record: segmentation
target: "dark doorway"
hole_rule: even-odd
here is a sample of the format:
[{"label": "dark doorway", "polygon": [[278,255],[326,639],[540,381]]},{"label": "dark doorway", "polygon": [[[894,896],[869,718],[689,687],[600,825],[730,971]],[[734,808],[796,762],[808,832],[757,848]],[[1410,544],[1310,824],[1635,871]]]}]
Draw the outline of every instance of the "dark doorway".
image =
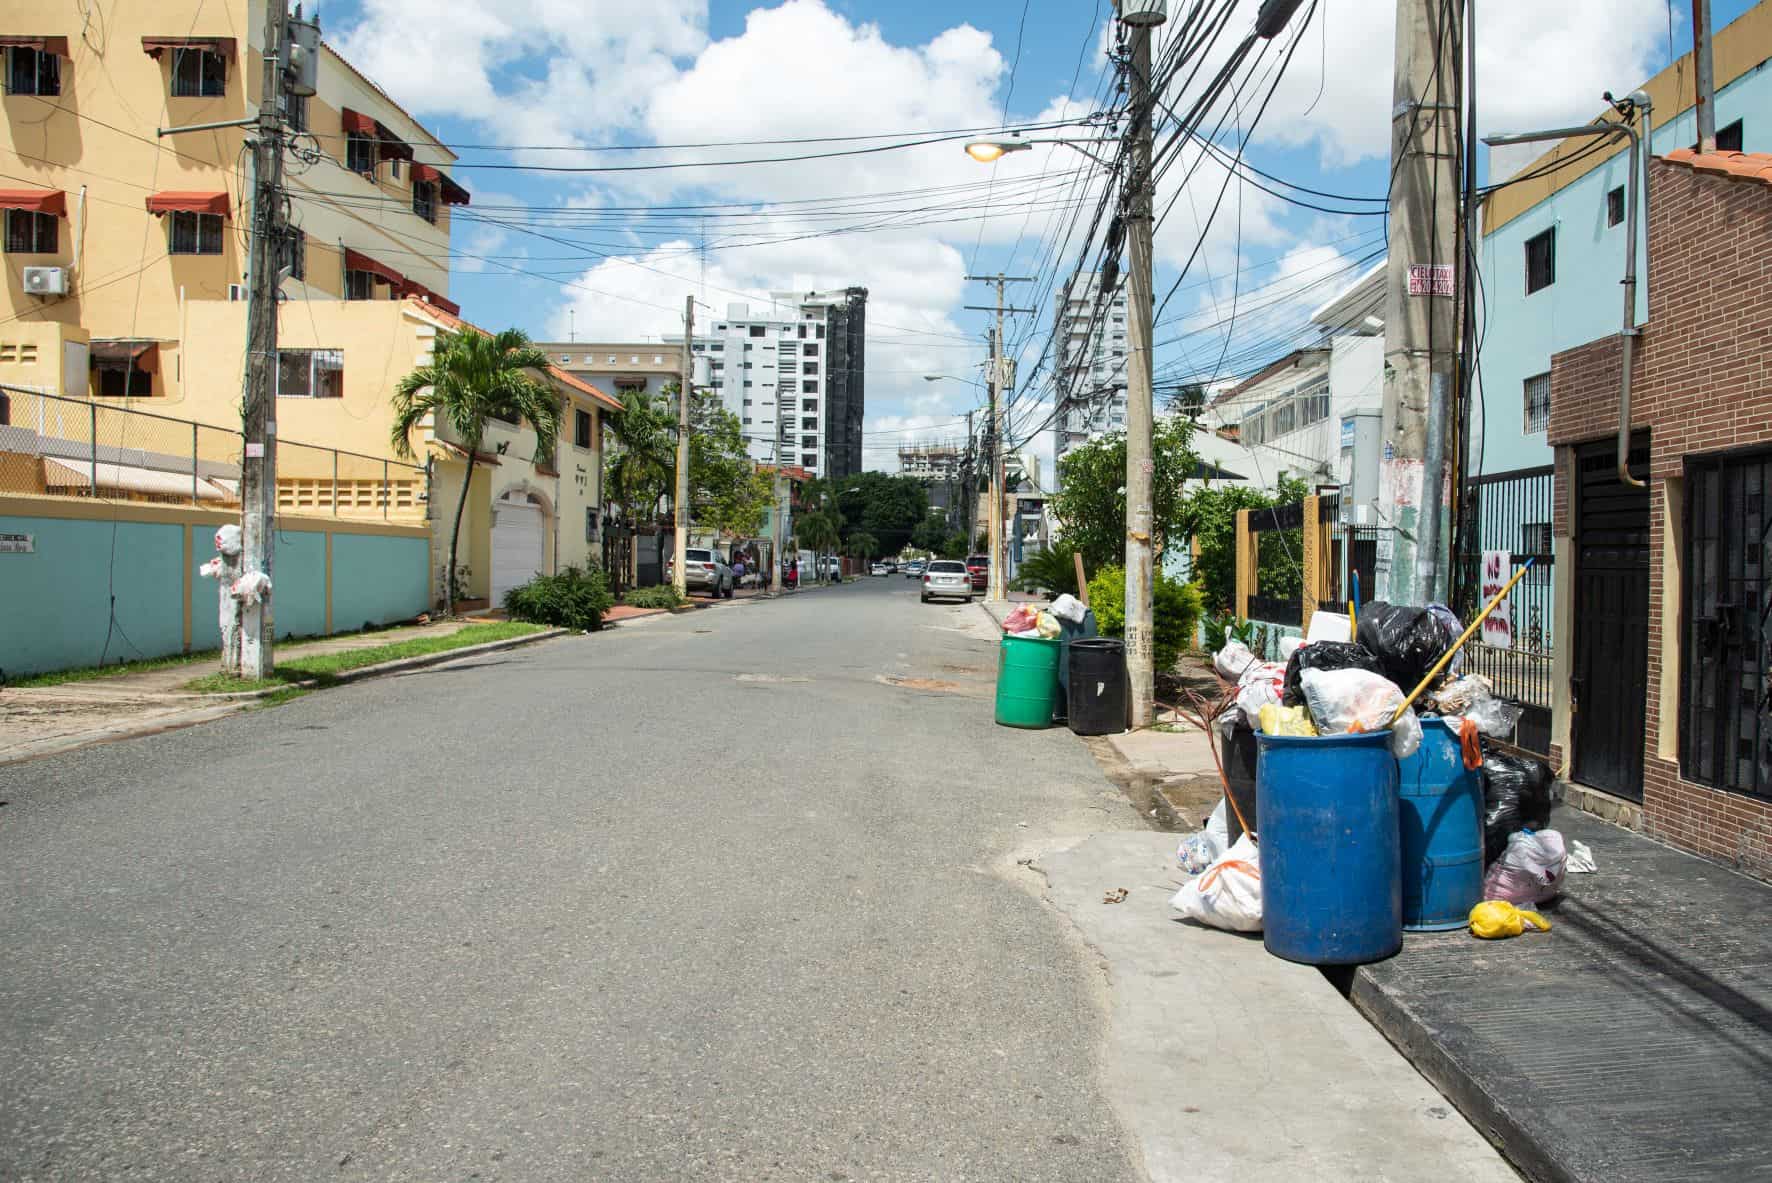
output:
[{"label": "dark doorway", "polygon": [[[1633,801],[1641,802],[1645,738],[1650,547],[1648,489],[1625,485],[1616,475],[1616,444],[1608,442],[1578,449],[1576,485],[1575,658],[1572,682],[1574,780]],[[1634,440],[1629,469],[1639,479],[1646,479],[1649,463],[1648,438]]]}]

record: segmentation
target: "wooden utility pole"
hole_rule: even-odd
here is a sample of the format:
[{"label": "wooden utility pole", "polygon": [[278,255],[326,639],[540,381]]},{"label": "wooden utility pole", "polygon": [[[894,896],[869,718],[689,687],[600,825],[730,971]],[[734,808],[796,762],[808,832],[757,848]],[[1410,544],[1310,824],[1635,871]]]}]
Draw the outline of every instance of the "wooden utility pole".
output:
[{"label": "wooden utility pole", "polygon": [[[229,671],[248,679],[264,679],[273,673],[274,616],[271,599],[276,503],[276,442],[275,401],[278,301],[285,232],[283,201],[282,48],[286,15],[284,0],[271,0],[266,4],[262,81],[253,146],[253,218],[249,249],[247,366],[243,395],[242,526],[242,579],[262,583],[262,592],[243,598],[238,670]],[[263,573],[263,581],[252,580],[254,573]]]},{"label": "wooden utility pole", "polygon": [[[1013,384],[1013,363],[1003,352],[1005,312],[1033,314],[1033,309],[1006,308],[1004,301],[1005,285],[1012,282],[1034,282],[1033,277],[1009,277],[1000,273],[995,276],[965,276],[968,281],[992,283],[996,289],[995,306],[964,306],[971,310],[994,311],[996,319],[992,334],[986,436],[986,461],[989,466],[991,502],[987,508],[989,563],[987,580],[987,600],[1006,599],[1004,529],[1005,473],[1004,455],[1006,403]],[[967,522],[968,550],[971,546],[971,524]]]},{"label": "wooden utility pole", "polygon": [[1446,569],[1442,530],[1447,432],[1457,333],[1454,314],[1460,161],[1458,78],[1465,0],[1397,0],[1392,155],[1385,328],[1385,372],[1380,507],[1386,530],[1379,538],[1377,597],[1406,605],[1444,598]]},{"label": "wooden utility pole", "polygon": [[684,329],[679,392],[677,458],[674,504],[673,586],[679,596],[686,595],[686,538],[689,522],[690,403],[693,380],[692,345],[694,295],[685,296]]},{"label": "wooden utility pole", "polygon": [[1149,726],[1154,721],[1153,592],[1154,569],[1152,331],[1153,309],[1152,270],[1152,127],[1151,23],[1130,24],[1130,171],[1123,205],[1130,263],[1127,279],[1128,303],[1128,344],[1126,438],[1126,486],[1124,640],[1130,699],[1130,726],[1135,729]]}]

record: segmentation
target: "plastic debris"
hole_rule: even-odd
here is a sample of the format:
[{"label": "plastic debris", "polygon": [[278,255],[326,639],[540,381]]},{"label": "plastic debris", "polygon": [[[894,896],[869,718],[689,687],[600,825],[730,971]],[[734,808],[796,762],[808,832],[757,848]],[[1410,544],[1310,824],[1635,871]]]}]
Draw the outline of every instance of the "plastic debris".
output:
[{"label": "plastic debris", "polygon": [[1426,608],[1391,605],[1382,601],[1374,601],[1359,608],[1356,640],[1375,655],[1384,674],[1394,682],[1411,690],[1420,682],[1457,639],[1460,630],[1448,627],[1435,613]]},{"label": "plastic debris", "polygon": [[1290,662],[1293,655],[1305,642],[1304,638],[1300,637],[1287,636],[1280,639],[1278,649],[1281,662]]},{"label": "plastic debris", "polygon": [[1320,609],[1312,614],[1306,637],[1307,644],[1325,641],[1346,643],[1355,639],[1351,634],[1352,625],[1347,615]]},{"label": "plastic debris", "polygon": [[1051,613],[1063,620],[1076,624],[1082,624],[1088,609],[1079,599],[1067,593],[1056,598],[1050,606]]},{"label": "plastic debris", "polygon": [[1116,904],[1124,902],[1129,897],[1129,889],[1122,887],[1104,893],[1103,904]]},{"label": "plastic debris", "polygon": [[1353,643],[1323,641],[1310,643],[1299,648],[1286,665],[1281,700],[1286,705],[1299,705],[1305,702],[1299,675],[1306,669],[1328,670],[1345,669],[1361,669],[1382,675],[1382,670],[1375,656],[1363,646]]},{"label": "plastic debris", "polygon": [[1003,628],[1006,633],[1020,634],[1032,631],[1037,627],[1038,611],[1033,605],[1021,605],[1012,610],[1004,620]]},{"label": "plastic debris", "polygon": [[270,597],[271,591],[271,578],[260,571],[252,571],[244,574],[235,580],[230,590],[231,596],[245,604],[256,604]]},{"label": "plastic debris", "polygon": [[1236,698],[1236,703],[1245,720],[1252,729],[1259,726],[1260,712],[1267,707],[1281,705],[1278,687],[1273,682],[1264,680],[1254,680],[1240,689]]},{"label": "plastic debris", "polygon": [[232,556],[240,554],[242,547],[240,526],[233,524],[221,526],[216,532],[214,538],[215,550],[223,555]]},{"label": "plastic debris", "polygon": [[1431,705],[1443,715],[1467,718],[1484,734],[1496,738],[1510,738],[1523,712],[1521,707],[1508,703],[1494,696],[1490,680],[1482,675],[1469,674],[1444,684],[1431,698]]},{"label": "plastic debris", "polygon": [[1213,659],[1216,672],[1227,681],[1238,682],[1246,667],[1258,660],[1243,642],[1232,640],[1216,653]]},{"label": "plastic debris", "polygon": [[1229,845],[1225,804],[1222,799],[1204,827],[1184,838],[1177,849],[1177,861],[1180,869],[1189,876],[1199,874],[1225,853]]},{"label": "plastic debris", "polygon": [[1037,613],[1035,630],[1038,636],[1047,639],[1058,639],[1061,635],[1063,630],[1058,618],[1047,612]]},{"label": "plastic debris", "polygon": [[1182,887],[1171,900],[1172,907],[1186,917],[1215,928],[1240,932],[1260,932],[1262,925],[1260,871],[1258,848],[1246,833],[1203,873]]},{"label": "plastic debris", "polygon": [[1597,866],[1590,847],[1579,839],[1569,840],[1566,870],[1569,874],[1597,872]]},{"label": "plastic debris", "polygon": [[1550,921],[1537,912],[1519,908],[1505,901],[1487,900],[1477,904],[1470,913],[1469,926],[1473,935],[1483,939],[1500,939],[1518,936],[1527,931],[1549,932],[1551,925]]},{"label": "plastic debris", "polygon": [[1485,800],[1485,859],[1490,863],[1501,856],[1512,834],[1523,829],[1541,830],[1549,826],[1551,806],[1552,771],[1542,760],[1492,750],[1484,756],[1481,773]]},{"label": "plastic debris", "polygon": [[1484,900],[1501,900],[1520,905],[1543,904],[1560,894],[1566,869],[1567,855],[1561,834],[1553,830],[1536,831],[1525,830],[1510,836],[1506,851],[1489,869],[1484,878],[1483,893]]},{"label": "plastic debris", "polygon": [[1392,754],[1400,759],[1409,757],[1419,748],[1421,732],[1419,722],[1412,710],[1407,710],[1393,725],[1392,718],[1404,701],[1403,692],[1385,676],[1362,669],[1347,668],[1335,670],[1305,669],[1300,676],[1305,700],[1318,731],[1324,735],[1390,730]]},{"label": "plastic debris", "polygon": [[1314,736],[1320,733],[1304,707],[1290,707],[1269,703],[1261,707],[1258,714],[1259,730],[1266,735]]}]

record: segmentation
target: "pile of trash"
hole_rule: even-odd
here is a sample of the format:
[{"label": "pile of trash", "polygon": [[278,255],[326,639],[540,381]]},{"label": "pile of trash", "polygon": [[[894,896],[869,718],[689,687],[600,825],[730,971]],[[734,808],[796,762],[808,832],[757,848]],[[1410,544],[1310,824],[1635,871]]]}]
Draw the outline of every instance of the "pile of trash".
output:
[{"label": "pile of trash", "polygon": [[[1288,638],[1280,644],[1284,662],[1268,662],[1234,639],[1213,655],[1215,671],[1235,691],[1234,704],[1215,722],[1226,747],[1235,728],[1244,727],[1269,736],[1324,736],[1389,730],[1392,755],[1406,760],[1420,748],[1422,717],[1444,719],[1460,738],[1465,768],[1480,771],[1484,800],[1485,875],[1481,901],[1469,920],[1474,935],[1491,938],[1549,929],[1549,922],[1530,909],[1556,899],[1567,874],[1595,869],[1590,851],[1549,828],[1554,774],[1543,761],[1490,747],[1489,740],[1511,740],[1523,709],[1498,697],[1491,679],[1465,671],[1457,646],[1465,630],[1454,614],[1440,604],[1417,608],[1373,602],[1358,609],[1357,623],[1341,614],[1316,612],[1309,639]],[[1176,859],[1189,880],[1171,901],[1178,913],[1211,926],[1241,932],[1261,931],[1259,836],[1246,834],[1230,844],[1223,801],[1202,829],[1182,840]],[[1432,676],[1433,680],[1410,702],[1408,696]]]},{"label": "pile of trash", "polygon": [[1058,597],[1044,608],[1034,604],[1023,604],[1012,610],[1004,620],[1003,629],[1005,633],[1017,635],[1033,635],[1047,639],[1058,639],[1063,634],[1065,622],[1075,625],[1082,625],[1088,612],[1087,607],[1076,597],[1066,594]]}]

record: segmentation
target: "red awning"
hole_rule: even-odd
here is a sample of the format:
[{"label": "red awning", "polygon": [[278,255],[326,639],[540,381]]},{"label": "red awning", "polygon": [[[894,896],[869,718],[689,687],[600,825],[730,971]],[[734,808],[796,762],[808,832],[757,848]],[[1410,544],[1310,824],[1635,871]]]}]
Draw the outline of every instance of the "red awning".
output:
[{"label": "red awning", "polygon": [[32,49],[64,58],[70,58],[69,38],[65,36],[31,36],[8,35],[0,37],[0,47]]},{"label": "red awning", "polygon": [[21,190],[0,190],[0,209],[17,209],[49,214],[61,217],[66,217],[66,200],[64,191],[54,190],[25,189]]},{"label": "red awning", "polygon": [[165,50],[190,49],[207,50],[231,60],[235,54],[236,39],[232,37],[189,37],[167,36],[143,36],[142,41],[143,51],[150,56],[158,58]]},{"label": "red awning", "polygon": [[417,182],[440,182],[443,175],[439,170],[432,166],[422,163],[414,163],[412,167],[412,181]]},{"label": "red awning", "polygon": [[375,136],[377,126],[376,122],[372,117],[345,107],[341,112],[343,130],[348,133],[354,133]]},{"label": "red awning", "polygon": [[378,159],[383,160],[395,158],[411,161],[414,157],[413,149],[405,142],[390,132],[385,126],[377,123]]},{"label": "red awning", "polygon": [[408,281],[398,272],[366,255],[347,247],[344,253],[346,270],[363,271],[376,275],[397,289],[404,289],[409,286]]},{"label": "red awning", "polygon": [[229,197],[226,192],[182,191],[163,191],[149,196],[146,200],[146,207],[149,212],[161,215],[172,212],[187,212],[211,214],[226,216],[230,211]]},{"label": "red awning", "polygon": [[468,204],[470,200],[469,193],[436,167],[416,162],[412,167],[412,178],[414,182],[431,182],[439,185],[441,201],[446,204]]}]

